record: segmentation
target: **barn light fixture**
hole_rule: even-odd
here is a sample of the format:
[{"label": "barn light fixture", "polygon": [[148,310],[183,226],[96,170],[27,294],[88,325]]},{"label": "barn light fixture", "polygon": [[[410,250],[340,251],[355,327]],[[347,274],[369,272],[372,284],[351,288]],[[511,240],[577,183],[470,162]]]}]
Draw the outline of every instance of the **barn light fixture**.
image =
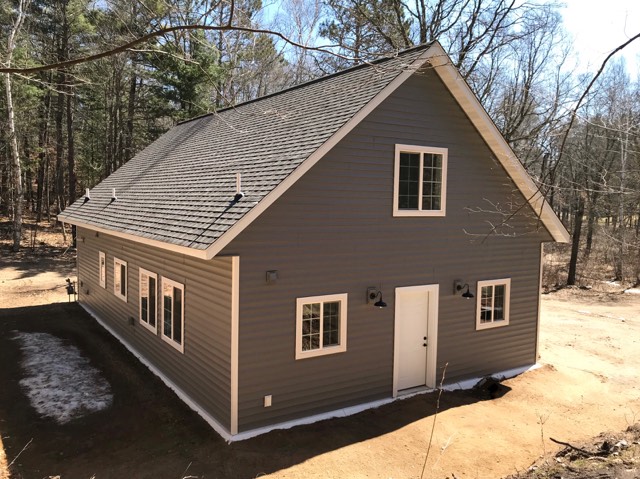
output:
[{"label": "barn light fixture", "polygon": [[468,283],[464,283],[460,280],[455,280],[454,283],[454,295],[458,294],[466,288],[466,292],[462,292],[461,296],[466,299],[470,299],[474,298],[474,294],[470,292],[470,287]]},{"label": "barn light fixture", "polygon": [[373,302],[373,306],[380,308],[387,308],[387,303],[383,301],[382,294],[381,290],[374,287],[368,287],[367,290],[367,304],[370,304],[379,297],[379,300],[374,303]]}]

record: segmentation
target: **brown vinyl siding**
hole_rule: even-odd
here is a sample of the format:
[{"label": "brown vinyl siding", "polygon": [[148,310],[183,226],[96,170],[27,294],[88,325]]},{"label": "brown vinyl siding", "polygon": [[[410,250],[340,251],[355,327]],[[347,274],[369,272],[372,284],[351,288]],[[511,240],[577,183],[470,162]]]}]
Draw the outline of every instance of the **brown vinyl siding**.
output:
[{"label": "brown vinyl siding", "polygon": [[[535,363],[540,243],[551,239],[526,205],[500,231],[516,236],[488,235],[490,222],[497,224],[505,217],[492,209],[491,202],[510,212],[510,202],[526,203],[474,128],[432,70],[411,77],[227,247],[222,253],[240,255],[239,431],[246,430],[387,397],[392,394],[395,287],[440,284],[437,378],[443,365],[448,362],[446,383]],[[394,149],[397,144],[448,148],[447,202],[446,217],[392,217]],[[295,361],[295,298],[348,292],[347,352]],[[476,281],[511,277],[511,310],[509,326],[481,331],[475,331],[476,299],[466,300],[451,293],[455,278],[470,283],[472,292],[477,295]],[[364,303],[367,286],[381,287],[388,308],[378,309]],[[266,284],[265,271],[278,270],[279,280],[274,284]],[[263,395],[273,395],[273,406],[263,408]]]},{"label": "brown vinyl siding", "polygon": [[[232,258],[218,257],[210,261],[200,260],[85,229],[78,228],[78,249],[79,301],[88,307],[103,321],[211,415],[226,428],[230,429],[230,334],[232,271]],[[184,284],[184,355],[161,339],[162,304],[160,288],[162,276]],[[139,323],[139,267],[158,274],[157,331],[156,335]],[[113,295],[113,256],[127,262],[127,303]],[[104,290],[99,284],[99,251],[106,253],[107,281]],[[135,318],[133,327],[129,322],[130,317]]]}]

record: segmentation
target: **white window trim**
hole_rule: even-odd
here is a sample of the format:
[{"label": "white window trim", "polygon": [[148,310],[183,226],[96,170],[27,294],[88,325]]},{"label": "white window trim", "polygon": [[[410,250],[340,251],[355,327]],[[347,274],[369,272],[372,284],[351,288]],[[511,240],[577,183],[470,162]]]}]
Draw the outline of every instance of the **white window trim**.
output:
[{"label": "white window trim", "polygon": [[[336,294],[317,296],[298,298],[296,300],[296,321],[295,360],[345,352],[347,345],[347,318],[348,296],[347,292],[342,294]],[[320,349],[307,351],[302,351],[302,320],[303,304],[316,303],[334,302],[340,300],[340,344],[336,346],[321,347]],[[322,317],[321,320],[321,328],[320,337],[322,341]]]},{"label": "white window trim", "polygon": [[[394,172],[393,207],[393,216],[404,217],[442,217],[446,216],[447,177],[448,153],[448,148],[431,147],[396,144],[395,147]],[[441,197],[441,209],[437,210],[411,210],[399,209],[398,202],[400,165],[400,152],[411,153],[421,153],[421,159],[419,189],[418,197],[421,202],[423,187],[423,178],[422,155],[426,153],[442,154],[442,174]]]},{"label": "white window trim", "polygon": [[[104,252],[100,251],[99,252],[99,259],[98,263],[99,267],[99,284],[101,287],[106,289],[106,268],[107,270],[106,256]],[[104,270],[102,267],[103,261],[104,263]]]},{"label": "white window trim", "polygon": [[[157,274],[139,267],[139,321],[141,325],[142,325],[150,331],[157,334],[159,318],[157,313],[158,311],[158,298],[159,300],[158,291],[158,278]],[[142,276],[144,275],[150,278],[154,278],[156,283],[156,312],[155,310],[156,316],[155,326],[151,326],[148,322],[144,321],[142,317]]]},{"label": "white window trim", "polygon": [[[186,307],[185,302],[185,289],[184,284],[175,281],[161,276],[160,293],[159,297],[161,313],[161,324],[159,325],[162,339],[180,352],[184,354],[185,332],[184,324]],[[165,284],[180,289],[182,293],[182,308],[181,323],[182,339],[179,345],[172,337],[165,335],[164,330],[164,288]],[[173,334],[173,322],[172,324],[172,336]]]},{"label": "white window trim", "polygon": [[[507,326],[510,320],[510,291],[511,279],[509,278],[480,281],[477,282],[477,298],[476,321],[476,330],[481,330]],[[505,285],[505,291],[504,320],[481,323],[481,315],[482,287],[491,286],[495,286],[498,285]]]},{"label": "white window trim", "polygon": [[[129,286],[128,281],[128,267],[127,262],[114,257],[114,261],[113,262],[114,266],[113,279],[113,289],[115,296],[116,296],[125,302],[127,302],[128,286]],[[124,280],[125,282],[125,293],[126,294],[122,295],[117,287],[116,276],[116,270],[119,270],[119,265],[124,265],[125,269],[125,274],[126,276]]]}]

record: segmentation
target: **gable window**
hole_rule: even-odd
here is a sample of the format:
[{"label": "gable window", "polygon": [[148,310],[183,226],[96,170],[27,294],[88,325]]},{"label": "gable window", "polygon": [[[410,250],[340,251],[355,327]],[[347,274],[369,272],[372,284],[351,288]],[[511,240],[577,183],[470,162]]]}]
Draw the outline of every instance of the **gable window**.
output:
[{"label": "gable window", "polygon": [[481,281],[478,282],[478,293],[477,306],[476,329],[478,330],[509,325],[510,285],[511,279],[499,279],[501,280]]},{"label": "gable window", "polygon": [[184,352],[183,336],[184,330],[184,285],[166,278],[162,278],[162,284],[161,288],[162,294],[162,339],[170,344],[181,352]]},{"label": "gable window", "polygon": [[157,276],[156,274],[140,268],[139,277],[139,286],[140,298],[139,319],[141,324],[156,334],[157,330]]},{"label": "gable window", "polygon": [[121,299],[126,302],[127,300],[127,262],[121,260],[117,258],[114,258],[114,294]]},{"label": "gable window", "polygon": [[347,294],[337,294],[332,295],[298,298],[296,304],[296,359],[332,354],[346,351],[347,309]]},{"label": "gable window", "polygon": [[102,288],[106,288],[106,256],[104,252],[99,252],[99,283]]},{"label": "gable window", "polygon": [[400,145],[396,145],[394,171],[394,189],[393,212],[394,216],[445,216],[447,164],[448,150],[443,148]]}]

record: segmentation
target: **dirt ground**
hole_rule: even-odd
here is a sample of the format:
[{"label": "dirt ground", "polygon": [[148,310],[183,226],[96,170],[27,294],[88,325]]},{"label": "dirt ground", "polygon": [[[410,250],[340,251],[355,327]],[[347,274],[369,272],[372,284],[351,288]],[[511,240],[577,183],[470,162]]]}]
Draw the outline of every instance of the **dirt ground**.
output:
[{"label": "dirt ground", "polygon": [[[424,478],[495,478],[521,472],[545,454],[549,457],[562,448],[549,439],[580,443],[604,431],[621,431],[640,420],[640,384],[637,377],[640,360],[640,295],[567,289],[543,296],[540,344],[540,368],[504,382],[501,397],[491,400],[485,391],[443,392],[435,418],[437,394],[420,395],[353,416],[271,433],[228,446],[206,424],[75,304],[68,304],[63,282],[74,274],[74,259],[61,247],[49,255],[43,253],[32,260],[9,253],[6,247],[0,251],[0,435],[13,478],[139,478],[227,477],[314,478],[420,478],[432,428],[433,436]],[[80,348],[111,384],[114,397],[112,408],[63,425],[38,417],[20,390],[19,347],[10,337],[15,330],[49,332]],[[0,479],[3,452],[0,445]]]}]

